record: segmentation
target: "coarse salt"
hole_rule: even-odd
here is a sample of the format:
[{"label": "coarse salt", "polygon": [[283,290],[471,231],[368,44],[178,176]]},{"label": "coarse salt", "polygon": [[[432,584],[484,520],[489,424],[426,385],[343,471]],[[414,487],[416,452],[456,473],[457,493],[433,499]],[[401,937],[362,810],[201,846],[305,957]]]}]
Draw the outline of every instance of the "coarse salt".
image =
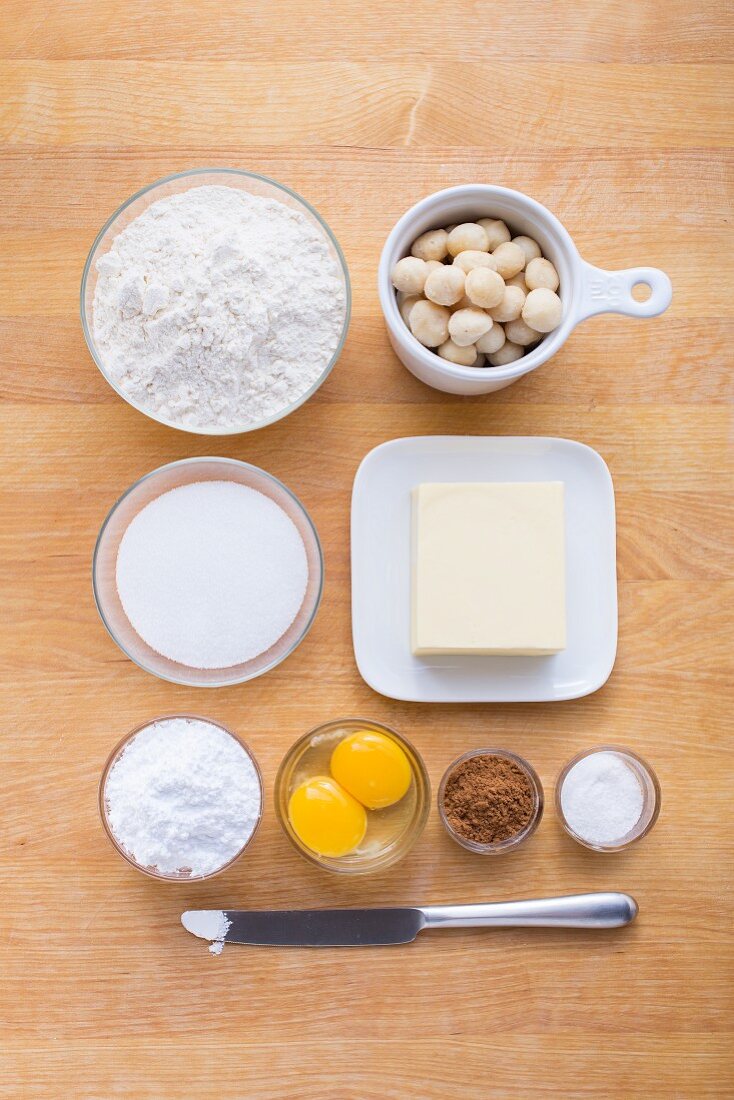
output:
[{"label": "coarse salt", "polygon": [[599,751],[583,757],[566,774],[561,791],[561,807],[568,825],[581,838],[591,844],[610,845],[622,841],[636,825],[642,815],[644,803],[643,790],[635,773],[620,755],[611,751]]},{"label": "coarse salt", "polygon": [[163,874],[189,873],[192,877],[211,874],[233,859],[253,834],[260,817],[262,800],[261,784],[255,764],[242,745],[218,725],[198,719],[178,717],[157,721],[137,732],[108,772],[103,793],[108,824],[119,844],[140,866],[149,867]]},{"label": "coarse salt", "polygon": [[224,668],[249,661],[273,646],[292,624],[302,604],[308,582],[308,562],[303,540],[293,521],[274,500],[249,487],[230,481],[202,481],[178,487],[149,502],[131,521],[119,545],[116,569],[117,590],[124,610],[134,630],[157,654],[196,669]]}]

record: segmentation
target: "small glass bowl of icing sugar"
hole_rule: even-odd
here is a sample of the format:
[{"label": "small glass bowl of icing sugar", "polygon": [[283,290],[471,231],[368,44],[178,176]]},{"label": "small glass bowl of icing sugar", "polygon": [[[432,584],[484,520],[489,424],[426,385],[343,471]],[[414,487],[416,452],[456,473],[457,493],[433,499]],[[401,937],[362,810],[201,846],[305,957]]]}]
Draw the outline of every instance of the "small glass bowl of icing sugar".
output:
[{"label": "small glass bowl of icing sugar", "polygon": [[652,828],[658,818],[661,802],[661,792],[657,776],[649,764],[629,749],[618,746],[605,745],[583,751],[572,758],[561,771],[556,784],[555,799],[556,810],[566,832],[578,843],[594,851],[615,852],[624,850],[644,837]]},{"label": "small glass bowl of icing sugar", "polygon": [[136,727],[115,746],[107,760],[99,785],[99,811],[104,830],[115,849],[130,866],[153,878],[166,881],[201,881],[226,871],[245,852],[260,826],[263,804],[263,785],[259,766],[245,742],[221,723],[191,714],[173,714],[154,718]]}]

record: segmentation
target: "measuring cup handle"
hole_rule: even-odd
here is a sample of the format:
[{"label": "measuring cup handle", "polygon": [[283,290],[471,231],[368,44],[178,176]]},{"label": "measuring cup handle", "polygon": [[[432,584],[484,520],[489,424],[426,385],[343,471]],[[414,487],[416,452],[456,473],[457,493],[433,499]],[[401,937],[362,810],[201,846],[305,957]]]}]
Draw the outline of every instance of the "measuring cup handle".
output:
[{"label": "measuring cup handle", "polygon": [[[668,276],[661,270],[650,267],[639,267],[616,271],[605,271],[583,261],[582,293],[579,310],[579,320],[601,313],[610,312],[641,318],[656,316],[669,307],[672,296],[672,285]],[[644,301],[637,301],[632,295],[632,288],[641,283],[650,288],[650,296]]]}]

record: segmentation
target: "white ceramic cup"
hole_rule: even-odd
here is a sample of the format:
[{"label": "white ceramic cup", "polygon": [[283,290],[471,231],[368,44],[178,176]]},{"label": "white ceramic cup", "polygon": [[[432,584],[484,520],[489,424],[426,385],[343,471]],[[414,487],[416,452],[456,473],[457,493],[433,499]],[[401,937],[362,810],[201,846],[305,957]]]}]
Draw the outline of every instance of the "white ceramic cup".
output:
[{"label": "white ceramic cup", "polygon": [[[653,267],[639,267],[610,272],[593,266],[582,259],[566,229],[546,207],[520,192],[498,186],[473,184],[444,189],[420,201],[399,220],[385,242],[378,270],[378,291],[390,341],[401,362],[418,378],[434,388],[453,394],[470,395],[497,391],[534,370],[556,353],[579,322],[601,312],[613,312],[639,318],[656,316],[668,308],[672,295],[671,281],[665,273]],[[527,235],[539,242],[543,255],[555,265],[560,279],[559,294],[563,303],[562,323],[529,353],[507,366],[486,368],[464,367],[447,362],[418,342],[400,316],[390,274],[397,260],[408,254],[415,239],[428,229],[474,220],[483,216],[505,220],[513,233]],[[631,289],[640,283],[650,287],[651,294],[643,303],[634,299]]]}]

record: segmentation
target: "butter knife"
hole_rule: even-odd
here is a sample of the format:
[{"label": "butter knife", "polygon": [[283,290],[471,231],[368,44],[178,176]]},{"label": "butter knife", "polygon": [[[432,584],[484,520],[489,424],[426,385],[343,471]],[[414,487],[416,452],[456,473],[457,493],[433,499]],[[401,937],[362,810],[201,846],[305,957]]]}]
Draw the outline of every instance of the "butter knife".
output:
[{"label": "butter knife", "polygon": [[621,927],[633,921],[639,910],[636,901],[625,893],[599,892],[549,898],[497,903],[395,908],[294,910],[275,911],[205,910],[183,912],[181,920],[185,928],[193,934],[212,941],[268,946],[331,947],[392,945],[412,942],[422,930],[481,927],[486,928],[512,927],[606,929]]}]

